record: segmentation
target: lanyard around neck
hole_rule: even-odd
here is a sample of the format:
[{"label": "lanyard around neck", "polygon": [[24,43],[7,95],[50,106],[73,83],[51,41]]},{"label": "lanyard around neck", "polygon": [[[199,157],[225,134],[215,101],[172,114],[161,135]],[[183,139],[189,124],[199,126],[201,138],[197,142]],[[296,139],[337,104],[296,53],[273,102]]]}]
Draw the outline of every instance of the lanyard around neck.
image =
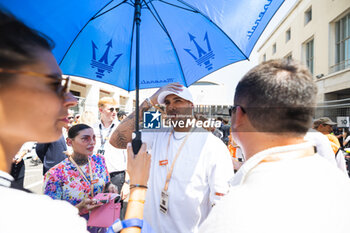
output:
[{"label": "lanyard around neck", "polygon": [[105,138],[104,136],[103,138],[102,129],[102,123],[99,124],[100,136],[101,144],[100,148],[103,149],[104,147],[104,145],[109,137],[109,136],[111,132],[113,127],[114,127],[114,123],[113,122],[109,129],[108,133]]},{"label": "lanyard around neck", "polygon": [[[242,169],[243,167],[235,174],[235,178],[233,180],[232,185],[234,185],[243,184],[247,178],[251,171],[261,164],[267,164],[273,162],[288,161],[295,160],[307,157],[314,156],[317,151],[316,147],[310,145],[309,147],[289,150],[290,151],[282,151],[272,152],[260,159],[251,164],[247,167],[244,168],[246,169]],[[242,166],[244,166],[249,165],[247,164],[246,164]],[[250,161],[249,159],[248,162]]]},{"label": "lanyard around neck", "polygon": [[[169,182],[170,182],[173,171],[174,166],[177,159],[187,140],[194,130],[194,127],[187,135],[184,139],[178,150],[176,155],[171,165],[170,171],[167,164],[167,173],[166,180],[165,184],[164,189],[166,192],[168,190]],[[174,129],[169,135],[167,147],[167,161],[168,159],[168,153],[170,142],[171,137],[174,132]]]},{"label": "lanyard around neck", "polygon": [[283,161],[300,159],[301,158],[308,157],[314,155],[317,151],[315,146],[310,146],[310,147],[293,151],[281,152],[273,153],[262,159],[259,163],[259,164],[263,163],[272,162]]},{"label": "lanyard around neck", "polygon": [[88,158],[88,164],[90,176],[90,180],[88,180],[85,174],[82,170],[78,164],[77,166],[77,164],[71,156],[68,156],[69,159],[74,165],[76,167],[80,174],[86,182],[90,185],[91,197],[92,197],[95,195],[93,194],[94,184],[91,182],[93,178],[93,175],[91,165],[90,158]]}]

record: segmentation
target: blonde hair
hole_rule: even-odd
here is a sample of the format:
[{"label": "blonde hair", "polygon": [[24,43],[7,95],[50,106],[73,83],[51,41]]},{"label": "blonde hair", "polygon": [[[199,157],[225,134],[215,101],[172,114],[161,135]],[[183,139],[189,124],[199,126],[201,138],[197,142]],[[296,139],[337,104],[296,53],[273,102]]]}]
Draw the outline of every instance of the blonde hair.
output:
[{"label": "blonde hair", "polygon": [[117,105],[118,104],[116,100],[114,98],[110,97],[103,97],[99,100],[98,105],[98,107],[101,108],[105,106],[107,104],[113,105]]}]

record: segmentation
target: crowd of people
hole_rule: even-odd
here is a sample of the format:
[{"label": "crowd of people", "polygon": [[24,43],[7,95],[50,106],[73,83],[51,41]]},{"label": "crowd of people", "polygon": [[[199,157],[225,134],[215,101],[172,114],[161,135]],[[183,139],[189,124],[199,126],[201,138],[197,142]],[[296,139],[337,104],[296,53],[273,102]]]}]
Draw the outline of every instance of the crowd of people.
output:
[{"label": "crowd of people", "polygon": [[[331,134],[335,122],[325,117],[313,121],[316,101],[317,88],[307,68],[292,60],[280,59],[264,62],[250,70],[238,83],[230,113],[231,127],[222,120],[219,138],[206,129],[180,123],[186,121],[195,121],[193,96],[187,88],[177,83],[172,83],[162,87],[140,104],[140,124],[144,112],[162,105],[172,126],[161,130],[142,130],[143,145],[135,156],[131,145],[135,124],[135,112],[127,115],[119,110],[117,102],[112,98],[102,98],[98,104],[100,119],[96,121],[89,111],[76,118],[69,109],[78,103],[69,90],[69,77],[64,77],[51,51],[53,45],[49,38],[30,28],[7,12],[0,11],[0,206],[0,232],[142,232],[217,232],[293,232],[344,233],[350,230],[347,215],[350,205],[346,200],[350,195],[350,180],[344,169],[344,157],[338,153],[340,148],[348,143],[350,138],[343,132],[341,144],[337,137]],[[14,156],[27,141],[37,141],[36,150],[44,165],[44,195],[33,194],[14,188],[14,178],[9,174]],[[122,204],[120,216],[110,228],[86,225],[93,212],[105,204],[94,199],[101,193],[119,194]]]}]

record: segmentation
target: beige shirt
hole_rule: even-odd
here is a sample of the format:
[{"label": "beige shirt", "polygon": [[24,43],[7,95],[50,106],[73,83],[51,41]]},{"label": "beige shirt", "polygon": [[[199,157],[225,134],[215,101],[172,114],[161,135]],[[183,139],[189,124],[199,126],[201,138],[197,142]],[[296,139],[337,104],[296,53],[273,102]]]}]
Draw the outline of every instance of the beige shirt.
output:
[{"label": "beige shirt", "polygon": [[201,226],[199,232],[203,233],[216,232],[224,233],[229,232],[241,233],[246,232],[253,233],[257,232],[262,233],[308,233],[312,232],[323,233],[349,233],[350,223],[348,219],[348,214],[350,207],[350,202],[347,201],[350,195],[350,180],[344,173],[317,154],[305,157],[293,159],[288,159],[272,162],[262,162],[269,155],[288,151],[297,156],[303,148],[311,148],[309,143],[302,144],[273,148],[257,153],[244,164],[234,177],[232,182],[233,186],[228,194],[215,206],[205,222]]}]

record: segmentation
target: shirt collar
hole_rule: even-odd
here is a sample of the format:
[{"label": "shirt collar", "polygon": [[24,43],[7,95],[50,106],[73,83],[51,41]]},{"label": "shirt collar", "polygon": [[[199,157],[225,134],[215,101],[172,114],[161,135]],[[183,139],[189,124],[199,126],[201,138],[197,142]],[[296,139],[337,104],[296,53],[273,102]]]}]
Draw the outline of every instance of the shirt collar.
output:
[{"label": "shirt collar", "polygon": [[309,142],[305,142],[303,143],[298,144],[283,146],[270,148],[257,153],[247,160],[238,171],[234,176],[230,183],[233,186],[242,184],[245,179],[245,178],[250,171],[259,165],[259,163],[271,154],[274,154],[286,152],[291,152],[306,149],[314,146]]},{"label": "shirt collar", "polygon": [[108,129],[112,127],[113,126],[114,127],[118,125],[119,123],[120,122],[116,119],[115,119],[108,128],[104,127],[104,125],[103,125],[101,120],[99,120],[99,128],[101,124],[102,131],[103,130]]}]

